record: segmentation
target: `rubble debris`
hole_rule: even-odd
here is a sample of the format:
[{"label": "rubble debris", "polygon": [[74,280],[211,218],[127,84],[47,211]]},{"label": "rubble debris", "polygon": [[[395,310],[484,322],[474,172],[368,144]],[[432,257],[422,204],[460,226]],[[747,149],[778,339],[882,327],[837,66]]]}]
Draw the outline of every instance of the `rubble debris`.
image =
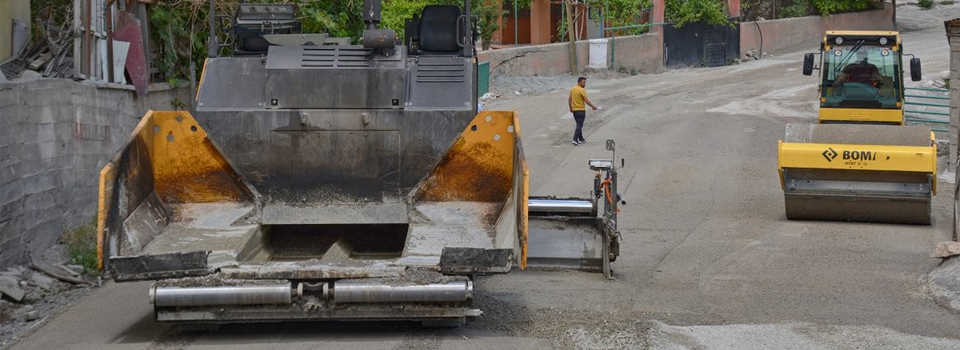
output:
[{"label": "rubble debris", "polygon": [[40,288],[47,291],[52,291],[55,286],[55,280],[43,274],[39,273],[33,273],[30,278],[30,284],[31,284]]},{"label": "rubble debris", "polygon": [[21,279],[26,271],[21,267],[10,267],[4,272],[0,273],[0,275],[9,276],[19,279]]},{"label": "rubble debris", "polygon": [[[16,266],[5,268],[0,268],[0,286],[13,287],[1,292],[0,305],[0,349],[5,349],[29,332],[65,310],[67,306],[93,293],[99,287],[96,283],[89,285],[85,284],[75,285],[52,280],[52,290],[45,290],[38,286],[33,285],[34,275],[39,275],[41,279],[51,279],[45,273],[32,268],[28,264],[24,266]],[[57,244],[36,256],[36,260],[48,262],[58,271],[71,268],[60,267],[68,261],[66,245]],[[62,272],[66,275],[73,275],[73,273]],[[83,267],[77,266],[78,271]]]},{"label": "rubble debris", "polygon": [[952,256],[960,255],[960,242],[954,241],[948,241],[939,243],[929,257],[938,258],[948,258]]},{"label": "rubble debris", "polygon": [[22,71],[21,71],[18,78],[23,81],[34,80],[39,79],[43,77],[41,73],[31,70],[24,70]]},{"label": "rubble debris", "polygon": [[34,310],[33,310],[26,313],[25,318],[28,321],[34,321],[40,318],[40,315],[38,311]]},{"label": "rubble debris", "polygon": [[9,297],[11,299],[17,302],[21,302],[25,294],[23,290],[19,288],[19,282],[15,279],[4,276],[0,280],[0,295]]},{"label": "rubble debris", "polygon": [[29,260],[32,267],[37,270],[45,273],[59,280],[74,284],[92,284],[92,283],[81,279],[69,276],[68,273],[60,269],[33,256],[29,256]]},{"label": "rubble debris", "polygon": [[0,283],[4,283],[15,286],[18,286],[20,278],[6,274],[2,274],[1,276],[0,274]]},{"label": "rubble debris", "polygon": [[43,36],[40,40],[32,40],[22,47],[21,50],[6,60],[0,63],[0,81],[5,81],[9,79],[36,79],[41,77],[56,78],[73,78],[73,34],[70,28],[71,23],[58,24],[49,19],[38,19],[36,24]]},{"label": "rubble debris", "polygon": [[81,273],[83,272],[83,267],[78,265],[71,265],[69,266],[61,264],[57,264],[52,266],[60,269],[67,275],[75,278],[79,278]]},{"label": "rubble debris", "polygon": [[83,273],[84,269],[81,265],[61,265],[74,272],[75,277],[79,277],[80,274]]}]

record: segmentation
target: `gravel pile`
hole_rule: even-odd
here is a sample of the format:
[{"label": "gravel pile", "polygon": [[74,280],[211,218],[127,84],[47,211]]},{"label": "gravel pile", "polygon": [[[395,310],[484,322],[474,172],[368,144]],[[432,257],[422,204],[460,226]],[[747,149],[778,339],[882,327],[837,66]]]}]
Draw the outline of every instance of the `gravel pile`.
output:
[{"label": "gravel pile", "polygon": [[[497,76],[492,79],[490,86],[490,92],[479,99],[483,104],[485,109],[492,109],[502,103],[511,100],[559,91],[566,91],[576,84],[577,77],[567,74],[548,77],[540,76],[522,76],[518,77],[504,76]],[[587,69],[580,75],[588,78],[588,86],[627,77],[632,74],[607,70],[597,70]]]}]

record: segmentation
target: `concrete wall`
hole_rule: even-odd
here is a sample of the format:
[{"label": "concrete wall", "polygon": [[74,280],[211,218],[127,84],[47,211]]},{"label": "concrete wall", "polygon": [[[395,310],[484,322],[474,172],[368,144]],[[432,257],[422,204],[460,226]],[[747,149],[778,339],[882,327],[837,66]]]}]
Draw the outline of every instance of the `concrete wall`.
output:
[{"label": "concrete wall", "polygon": [[645,35],[610,38],[613,42],[608,47],[609,49],[608,56],[612,56],[612,66],[608,65],[611,69],[617,70],[622,68],[636,71],[645,74],[658,73],[664,71],[663,50],[663,42],[662,35],[654,34],[643,34]]},{"label": "concrete wall", "polygon": [[[551,44],[489,50],[479,52],[478,56],[479,62],[490,62],[491,77],[502,75],[513,76],[552,76],[570,73],[570,51],[568,42]],[[588,56],[588,50],[587,41],[577,42],[578,60],[580,67],[586,67]]]},{"label": "concrete wall", "polygon": [[[491,77],[503,75],[510,76],[553,76],[570,73],[569,50],[569,43],[557,43],[551,44],[499,49],[479,52],[479,62],[490,62]],[[663,71],[662,38],[656,34],[646,34],[638,36],[617,37],[611,48],[610,39],[593,39],[594,43],[600,40],[606,42],[607,48],[606,67],[610,66],[610,56],[614,55],[616,68],[622,67],[636,70],[643,73],[651,73]],[[577,41],[578,65],[581,70],[587,67],[589,60],[589,52],[588,41]]]},{"label": "concrete wall", "polygon": [[[817,16],[741,23],[740,57],[744,59],[750,50],[760,51],[760,33],[763,38],[762,52],[777,54],[805,50],[816,51],[826,30],[894,30],[892,3],[883,3],[885,9],[863,12],[839,14],[823,17]],[[479,61],[491,63],[491,77],[502,75],[513,76],[552,76],[570,73],[568,43],[549,44],[483,51],[479,53]],[[591,40],[607,40],[607,68],[616,69],[625,68],[646,74],[664,71],[662,28],[654,25],[652,33],[642,35]],[[580,69],[587,67],[589,52],[587,41],[577,42]],[[662,21],[662,11],[654,11],[654,22]],[[656,0],[654,8],[658,4],[662,4],[662,0]]]},{"label": "concrete wall", "polygon": [[893,19],[893,7],[891,3],[883,3],[884,9],[864,12],[837,14],[823,17],[813,16],[775,20],[741,23],[740,52],[741,58],[745,58],[750,49],[760,53],[761,33],[763,41],[762,53],[773,54],[806,50],[812,52],[819,50],[819,46],[825,32],[829,30],[894,30]]},{"label": "concrete wall", "polygon": [[[948,167],[958,171],[955,167],[960,156],[958,149],[960,145],[960,117],[960,18],[944,22],[948,42],[950,47],[949,66],[950,71],[949,75],[950,83],[950,107],[949,111],[951,143],[949,157],[950,161]],[[954,240],[960,240],[957,233],[958,228],[954,226]]]},{"label": "concrete wall", "polygon": [[0,63],[11,56],[12,44],[12,34],[13,18],[26,24],[29,28],[31,24],[30,0],[0,0]]},{"label": "concrete wall", "polygon": [[177,98],[188,104],[190,100],[189,89],[153,91],[144,98],[136,100],[132,90],[101,88],[89,84],[57,79],[43,79],[23,82],[0,82],[0,267],[23,263],[24,251],[41,252],[54,244],[64,230],[73,228],[90,221],[96,214],[99,171],[127,139],[145,111],[149,109],[171,109],[171,100]]}]

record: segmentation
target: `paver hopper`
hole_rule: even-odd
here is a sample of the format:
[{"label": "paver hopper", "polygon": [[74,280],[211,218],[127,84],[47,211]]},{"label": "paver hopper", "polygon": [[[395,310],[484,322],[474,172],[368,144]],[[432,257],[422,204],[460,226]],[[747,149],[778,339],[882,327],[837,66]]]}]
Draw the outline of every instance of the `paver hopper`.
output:
[{"label": "paver hopper", "polygon": [[[475,61],[469,42],[452,33],[466,33],[457,6],[427,6],[421,17],[409,23],[407,45],[384,43],[381,29],[369,29],[363,45],[267,46],[266,56],[211,57],[205,62],[194,112],[151,112],[145,115],[128,142],[100,174],[99,246],[102,268],[117,281],[155,280],[149,294],[158,321],[208,323],[301,320],[413,320],[428,323],[459,323],[482,314],[472,306],[475,274],[508,272],[514,265],[525,265],[528,237],[527,203],[528,173],[523,153],[518,118],[513,112],[476,111]],[[593,237],[617,232],[608,219],[605,232],[597,226],[586,227],[585,245],[599,240]]]}]

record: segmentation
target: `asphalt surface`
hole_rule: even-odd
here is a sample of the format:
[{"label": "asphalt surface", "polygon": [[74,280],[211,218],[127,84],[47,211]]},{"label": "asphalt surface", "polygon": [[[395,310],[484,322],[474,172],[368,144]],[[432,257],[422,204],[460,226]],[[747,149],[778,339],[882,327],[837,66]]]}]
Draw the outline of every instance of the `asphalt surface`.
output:
[{"label": "asphalt surface", "polygon": [[[12,347],[16,349],[528,349],[557,348],[586,349],[656,348],[665,349],[869,348],[874,349],[925,348],[960,348],[960,315],[938,305],[924,289],[922,280],[941,260],[927,257],[936,243],[950,239],[953,185],[942,181],[934,205],[934,224],[925,226],[799,221],[786,221],[777,170],[776,145],[788,122],[814,122],[817,78],[800,75],[800,52],[725,67],[675,70],[661,74],[632,77],[586,85],[590,98],[605,109],[587,114],[584,146],[569,144],[574,123],[566,108],[566,86],[543,95],[516,97],[488,103],[486,109],[517,110],[521,116],[524,150],[531,168],[531,188],[534,195],[587,196],[593,179],[586,160],[612,156],[603,146],[606,139],[617,140],[617,159],[624,158],[621,190],[628,204],[621,210],[622,256],[613,266],[617,280],[607,281],[602,275],[573,271],[528,270],[478,278],[476,303],[486,314],[476,322],[457,329],[422,329],[410,323],[317,323],[226,326],[214,332],[185,333],[170,325],[154,323],[144,283],[108,284]],[[907,51],[923,58],[925,80],[941,80],[947,76],[949,50],[941,27],[917,25],[903,35]]]}]

